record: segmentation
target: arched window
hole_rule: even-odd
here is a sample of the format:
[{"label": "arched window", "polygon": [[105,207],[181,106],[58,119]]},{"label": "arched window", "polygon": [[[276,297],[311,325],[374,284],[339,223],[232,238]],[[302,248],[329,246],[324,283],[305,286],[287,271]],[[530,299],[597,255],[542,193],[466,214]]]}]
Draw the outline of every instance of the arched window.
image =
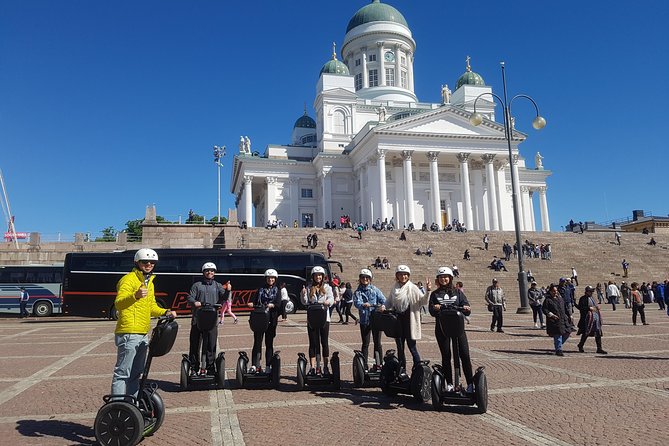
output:
[{"label": "arched window", "polygon": [[346,134],[346,125],[345,116],[342,111],[335,111],[333,114],[333,133],[338,134]]}]

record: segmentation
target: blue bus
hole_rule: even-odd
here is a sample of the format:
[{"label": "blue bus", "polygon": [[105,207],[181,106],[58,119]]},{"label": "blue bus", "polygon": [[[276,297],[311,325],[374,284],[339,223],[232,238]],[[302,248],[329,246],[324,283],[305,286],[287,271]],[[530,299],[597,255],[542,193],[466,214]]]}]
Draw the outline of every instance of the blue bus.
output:
[{"label": "blue bus", "polygon": [[0,313],[8,313],[19,314],[19,302],[20,288],[25,288],[29,295],[27,311],[34,316],[43,317],[60,313],[62,304],[62,289],[63,265],[14,265],[10,266],[0,266]]}]

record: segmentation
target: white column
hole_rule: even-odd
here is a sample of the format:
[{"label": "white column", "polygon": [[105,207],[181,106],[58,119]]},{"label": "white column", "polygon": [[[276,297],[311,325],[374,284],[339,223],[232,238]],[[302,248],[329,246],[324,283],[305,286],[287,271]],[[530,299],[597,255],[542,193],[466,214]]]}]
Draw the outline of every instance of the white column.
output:
[{"label": "white column", "polygon": [[396,228],[400,228],[407,224],[406,222],[404,209],[405,209],[404,203],[405,201],[404,193],[403,170],[402,161],[395,159],[393,162],[395,189],[395,210],[394,214],[395,218],[395,224]]},{"label": "white column", "polygon": [[534,193],[533,191],[530,187],[529,194],[529,205],[530,209],[529,211],[531,227],[532,231],[536,231],[535,213],[534,210],[534,197],[533,199]]},{"label": "white column", "polygon": [[377,160],[379,180],[379,215],[382,222],[388,217],[387,206],[387,194],[386,173],[385,158],[386,150],[378,149],[377,152]]},{"label": "white column", "polygon": [[482,164],[477,161],[472,161],[473,198],[473,211],[474,215],[475,229],[480,230],[489,230],[487,206],[484,200],[483,173]]},{"label": "white column", "polygon": [[320,175],[321,179],[321,188],[323,195],[321,203],[321,217],[323,221],[321,226],[325,226],[324,225],[327,220],[328,222],[332,220],[332,181],[329,169],[323,169]]},{"label": "white column", "polygon": [[427,157],[430,163],[430,192],[432,208],[432,222],[436,223],[439,227],[439,229],[442,229],[441,214],[440,203],[441,199],[440,194],[438,172],[438,158],[439,152],[428,152]]},{"label": "white column", "polygon": [[276,218],[273,214],[276,207],[276,177],[266,177],[265,180],[267,192],[266,195],[265,218],[263,225],[269,221],[271,221]]},{"label": "white column", "polygon": [[290,221],[285,223],[291,227],[294,220],[298,220],[298,227],[301,223],[301,219],[299,213],[299,203],[300,197],[299,184],[299,180],[296,178],[290,178],[290,217]]},{"label": "white column", "polygon": [[244,186],[243,189],[243,193],[244,217],[247,223],[247,227],[253,227],[252,200],[252,184],[253,176],[244,176],[243,181]]},{"label": "white column", "polygon": [[412,52],[407,52],[407,68],[408,82],[408,86],[409,90],[413,92],[414,90],[414,81],[413,62],[414,58]]},{"label": "white column", "polygon": [[460,163],[461,171],[461,183],[463,198],[464,224],[467,229],[474,229],[472,209],[471,194],[469,183],[469,172],[468,159],[470,155],[469,153],[458,153],[457,158]]},{"label": "white column", "polygon": [[486,154],[481,157],[485,163],[486,167],[486,178],[488,190],[487,194],[489,206],[491,224],[490,226],[492,230],[496,231],[500,230],[498,208],[498,199],[497,188],[495,182],[495,174],[493,165],[493,161],[495,156],[494,154]]},{"label": "white column", "polygon": [[401,86],[401,80],[400,82],[401,73],[400,75],[401,66],[400,62],[401,60],[400,53],[401,47],[398,43],[394,45],[395,61],[395,86]]},{"label": "white column", "polygon": [[379,71],[379,86],[386,86],[385,67],[385,63],[383,51],[383,42],[377,42],[377,56]]},{"label": "white column", "polygon": [[529,213],[530,204],[529,203],[529,187],[525,186],[520,186],[521,192],[521,207],[522,211],[521,218],[522,226],[524,231],[532,231]]},{"label": "white column", "polygon": [[407,226],[413,222],[415,227],[414,216],[414,203],[413,186],[411,158],[413,151],[406,150],[402,151],[403,165],[405,189],[405,213],[407,222]]},{"label": "white column", "polygon": [[546,193],[547,187],[543,186],[539,187],[540,201],[540,205],[541,221],[542,231],[546,232],[550,231],[550,227],[548,210]]},{"label": "white column", "polygon": [[376,214],[377,212],[374,204],[378,199],[378,192],[374,185],[376,184],[375,177],[376,170],[373,166],[373,159],[369,159],[367,162],[367,194],[365,200],[367,207],[367,214],[368,220],[365,221],[371,226],[375,221],[377,216]]},{"label": "white column", "polygon": [[359,199],[358,203],[360,203],[360,212],[361,210],[360,218],[360,222],[364,222],[366,218],[365,194],[364,187],[364,181],[366,173],[363,165],[358,170],[359,192]]},{"label": "white column", "polygon": [[367,62],[367,48],[363,46],[362,51],[362,72],[363,88],[365,88],[369,87],[368,75]]},{"label": "white column", "polygon": [[512,163],[511,167],[513,170],[513,175],[515,178],[515,185],[512,184],[513,189],[513,193],[516,195],[519,207],[520,207],[519,211],[521,231],[527,230],[524,224],[523,210],[522,201],[520,191],[520,181],[518,167],[519,156],[516,154],[512,156]]},{"label": "white column", "polygon": [[451,192],[449,191],[450,192],[446,192],[445,201],[447,217],[448,217],[447,225],[451,223],[453,219],[452,203]]}]

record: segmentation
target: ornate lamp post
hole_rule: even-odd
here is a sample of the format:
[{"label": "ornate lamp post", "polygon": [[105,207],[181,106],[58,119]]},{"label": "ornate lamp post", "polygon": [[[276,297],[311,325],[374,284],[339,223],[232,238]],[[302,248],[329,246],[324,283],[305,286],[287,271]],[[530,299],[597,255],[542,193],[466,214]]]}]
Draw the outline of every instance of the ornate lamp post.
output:
[{"label": "ornate lamp post", "polygon": [[221,187],[220,183],[221,179],[221,168],[222,166],[221,159],[225,154],[225,150],[226,150],[225,146],[217,147],[219,146],[213,146],[214,161],[217,167],[218,179],[218,185],[217,189],[218,193],[218,211],[217,213],[218,217],[218,221],[219,225],[221,221]]},{"label": "ornate lamp post", "polygon": [[539,110],[535,101],[530,97],[524,94],[515,95],[510,101],[507,101],[507,89],[505,73],[505,66],[504,62],[500,62],[503,82],[503,99],[492,93],[483,93],[476,98],[474,102],[474,112],[470,118],[470,123],[475,126],[481,125],[483,117],[480,113],[476,112],[476,103],[483,95],[491,95],[499,101],[504,109],[504,122],[506,141],[507,139],[509,161],[511,166],[512,199],[516,241],[518,249],[518,278],[520,298],[520,306],[517,310],[517,313],[530,313],[531,309],[529,306],[527,293],[528,289],[526,272],[524,270],[524,258],[521,246],[520,216],[519,199],[516,193],[518,178],[516,178],[513,167],[513,156],[511,142],[513,136],[512,131],[510,107],[514,100],[518,98],[524,98],[529,100],[534,106],[536,112],[536,116],[531,125],[537,130],[541,130],[547,124],[545,119],[539,115]]}]

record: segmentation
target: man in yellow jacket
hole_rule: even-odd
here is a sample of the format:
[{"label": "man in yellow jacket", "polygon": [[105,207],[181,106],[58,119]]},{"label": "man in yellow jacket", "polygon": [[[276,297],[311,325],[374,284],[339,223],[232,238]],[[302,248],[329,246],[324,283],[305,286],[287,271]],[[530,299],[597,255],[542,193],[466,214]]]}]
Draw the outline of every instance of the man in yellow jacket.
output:
[{"label": "man in yellow jacket", "polygon": [[154,276],[152,272],[158,260],[158,254],[153,249],[141,248],[134,256],[135,268],[120,279],[117,285],[117,295],[115,301],[115,306],[119,315],[115,331],[115,343],[117,347],[117,359],[113,374],[111,390],[112,395],[126,395],[138,397],[140,377],[145,366],[148,348],[148,335],[151,317],[165,316],[176,317],[176,313],[158,306],[155,299],[153,280]]}]

